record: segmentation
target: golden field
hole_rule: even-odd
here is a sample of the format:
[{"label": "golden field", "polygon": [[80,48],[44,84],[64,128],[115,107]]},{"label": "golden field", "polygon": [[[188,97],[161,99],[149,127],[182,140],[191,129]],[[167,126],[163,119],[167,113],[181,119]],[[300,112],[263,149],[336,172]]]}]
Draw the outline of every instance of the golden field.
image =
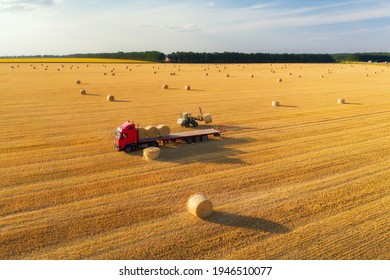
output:
[{"label": "golden field", "polygon": [[[247,64],[207,65],[193,64],[121,64],[1,63],[0,67],[1,119],[0,142],[0,221],[0,259],[389,259],[390,185],[390,70],[386,65],[362,64]],[[188,130],[177,125],[176,120],[182,111],[197,114],[199,106],[214,117],[212,125],[226,124],[230,129],[219,138],[210,137],[209,141],[190,145],[181,143],[161,147],[161,159],[154,161],[144,161],[141,150],[130,154],[116,151],[113,145],[113,131],[125,121],[132,120],[143,126],[168,124],[173,132]],[[186,201],[193,193],[204,192],[214,204],[214,213],[203,221],[186,212]],[[107,102],[107,94],[115,95],[115,102]],[[280,107],[271,107],[271,101],[280,101]],[[337,104],[338,98],[344,98],[347,104]],[[80,95],[80,89],[86,89],[87,95]],[[192,86],[190,91],[183,90],[186,85]]]}]

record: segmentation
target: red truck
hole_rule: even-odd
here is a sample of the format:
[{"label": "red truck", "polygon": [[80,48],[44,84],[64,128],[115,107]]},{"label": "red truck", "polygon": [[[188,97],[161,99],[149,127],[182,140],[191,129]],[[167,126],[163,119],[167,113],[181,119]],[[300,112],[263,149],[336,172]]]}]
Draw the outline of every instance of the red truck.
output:
[{"label": "red truck", "polygon": [[216,137],[219,137],[221,133],[227,131],[226,127],[213,128],[207,129],[195,130],[170,134],[165,137],[161,137],[140,139],[138,130],[138,126],[137,126],[132,122],[127,121],[116,129],[114,137],[114,145],[117,150],[120,151],[124,150],[126,153],[130,153],[133,151],[151,146],[158,147],[160,142],[161,143],[165,144],[169,142],[175,142],[180,140],[185,142],[188,144],[195,143],[208,140],[209,135],[212,135]]}]

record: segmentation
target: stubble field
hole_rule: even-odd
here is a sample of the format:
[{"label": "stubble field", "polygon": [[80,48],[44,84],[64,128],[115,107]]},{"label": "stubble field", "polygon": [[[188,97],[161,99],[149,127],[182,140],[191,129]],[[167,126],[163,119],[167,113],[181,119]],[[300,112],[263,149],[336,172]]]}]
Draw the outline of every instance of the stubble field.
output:
[{"label": "stubble field", "polygon": [[[390,71],[387,65],[361,64],[230,64],[213,65],[202,64],[21,63],[0,63],[0,183],[0,259],[389,259],[390,189]],[[190,145],[183,143],[161,147],[161,158],[156,161],[144,161],[141,150],[130,154],[116,151],[113,145],[113,131],[126,120],[134,121],[142,126],[168,124],[173,132],[188,130],[177,125],[176,120],[182,111],[197,114],[199,106],[214,117],[210,126],[225,124],[230,129],[219,138],[210,137],[209,141]],[[204,192],[214,204],[214,213],[203,221],[186,212],[186,201],[193,193]],[[114,94],[116,101],[109,103],[105,97]],[[338,98],[344,98],[347,104],[337,104]],[[273,100],[279,101],[281,106],[271,107]],[[86,89],[87,95],[80,95],[80,89]],[[192,86],[190,91],[183,90],[186,85]]]}]

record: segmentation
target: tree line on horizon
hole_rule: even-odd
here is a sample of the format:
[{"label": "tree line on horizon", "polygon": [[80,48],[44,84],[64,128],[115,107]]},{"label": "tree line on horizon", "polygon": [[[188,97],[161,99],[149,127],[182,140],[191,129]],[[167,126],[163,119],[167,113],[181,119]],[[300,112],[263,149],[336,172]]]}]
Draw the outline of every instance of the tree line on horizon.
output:
[{"label": "tree line on horizon", "polygon": [[390,61],[390,53],[385,52],[367,53],[350,53],[328,54],[291,54],[285,53],[281,54],[273,53],[251,53],[229,52],[215,52],[211,53],[205,52],[174,52],[167,55],[158,51],[145,51],[143,52],[127,52],[105,53],[83,53],[60,56],[52,55],[22,56],[25,57],[53,57],[88,58],[124,59],[149,61],[154,62],[190,63],[325,63],[348,62],[385,62]]}]

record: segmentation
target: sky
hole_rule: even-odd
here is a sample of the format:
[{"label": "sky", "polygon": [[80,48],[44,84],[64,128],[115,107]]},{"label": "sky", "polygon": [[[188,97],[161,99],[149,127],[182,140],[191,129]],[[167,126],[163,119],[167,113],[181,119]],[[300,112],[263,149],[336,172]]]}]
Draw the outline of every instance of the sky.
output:
[{"label": "sky", "polygon": [[165,1],[145,0],[0,0],[0,56],[39,55],[64,55],[78,53],[124,52],[157,50],[167,54],[178,51],[208,52],[281,53],[342,53],[365,52],[390,52],[390,0],[318,0],[306,1],[270,0],[207,0],[189,1],[169,0]]}]

